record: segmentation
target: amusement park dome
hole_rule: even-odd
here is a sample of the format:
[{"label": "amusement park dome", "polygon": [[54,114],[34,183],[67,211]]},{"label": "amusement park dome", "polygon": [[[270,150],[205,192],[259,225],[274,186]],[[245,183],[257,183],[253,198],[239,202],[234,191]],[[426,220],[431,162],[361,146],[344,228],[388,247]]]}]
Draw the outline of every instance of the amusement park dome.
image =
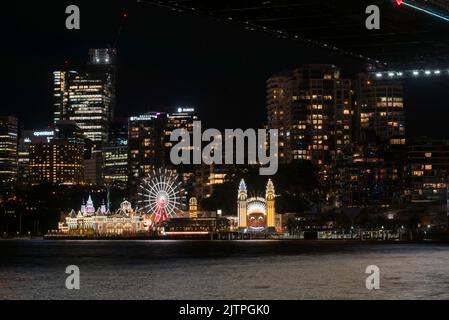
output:
[{"label": "amusement park dome", "polygon": [[130,211],[132,210],[132,206],[130,202],[126,200],[125,200],[120,204],[120,208],[121,210],[127,212],[125,211]]}]

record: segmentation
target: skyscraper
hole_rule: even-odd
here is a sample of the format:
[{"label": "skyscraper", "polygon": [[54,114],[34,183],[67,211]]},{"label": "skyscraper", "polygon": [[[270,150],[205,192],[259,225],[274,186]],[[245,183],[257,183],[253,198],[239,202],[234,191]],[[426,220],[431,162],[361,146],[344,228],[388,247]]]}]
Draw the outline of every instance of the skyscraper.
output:
[{"label": "skyscraper", "polygon": [[67,139],[69,142],[74,143],[83,144],[85,140],[83,133],[81,129],[76,123],[77,122],[66,120],[62,120],[56,122],[54,130],[54,138],[59,139]]},{"label": "skyscraper", "polygon": [[[180,164],[175,167],[171,165],[170,158],[170,154],[172,146],[178,143],[170,141],[170,136],[174,130],[183,128],[187,130],[190,134],[192,142],[193,126],[193,122],[198,120],[196,113],[194,108],[190,107],[179,107],[170,112],[167,114],[167,118],[166,125],[164,131],[165,165],[171,167],[176,170],[179,175],[181,176],[185,186],[186,186],[189,191],[193,186],[194,181],[193,177],[195,172],[195,165],[191,164]],[[191,146],[189,151],[193,152],[193,146]]]},{"label": "skyscraper", "polygon": [[111,115],[111,85],[106,76],[102,77],[95,74],[83,73],[75,71],[54,71],[54,84],[55,112],[54,117],[55,123],[59,120],[70,120],[75,122],[80,128],[86,137],[100,144],[107,142],[108,127]]},{"label": "skyscraper", "polygon": [[94,74],[100,78],[104,78],[106,82],[110,84],[110,99],[109,118],[111,122],[114,118],[114,114],[116,103],[116,57],[117,53],[115,48],[103,48],[99,49],[97,48],[95,49],[89,49],[89,58],[87,66],[87,71]]},{"label": "skyscraper", "polygon": [[17,118],[10,116],[2,116],[0,119],[0,194],[7,194],[11,192],[17,180],[17,167],[18,163],[17,160],[18,132],[18,123]]},{"label": "skyscraper", "polygon": [[405,148],[405,122],[402,85],[399,80],[387,79],[374,79],[365,74],[360,74],[356,82],[356,88],[357,106],[355,110],[354,134],[355,142],[351,153],[341,171],[342,179],[342,199],[344,204],[351,206],[365,206],[374,205],[387,207],[399,205],[403,202],[404,196],[402,191],[404,186],[406,149]]},{"label": "skyscraper", "polygon": [[310,160],[320,168],[320,175],[323,180],[328,180],[330,176],[330,165],[349,151],[352,139],[353,105],[351,86],[351,80],[340,78],[340,70],[332,65],[305,65],[299,68],[277,74],[267,80],[267,104],[268,126],[279,130],[279,159],[281,163],[288,163],[295,160]]},{"label": "skyscraper", "polygon": [[70,120],[75,122],[80,127],[86,138],[90,139],[99,146],[107,142],[108,134],[108,127],[113,118],[115,102],[115,50],[111,49],[89,49],[89,58],[87,66],[81,70],[61,70],[53,72],[54,82],[54,119],[55,123],[59,120]]},{"label": "skyscraper", "polygon": [[278,129],[278,154],[280,163],[287,163],[291,162],[293,158],[291,142],[290,131],[292,129],[293,115],[292,116],[293,106],[292,87],[293,75],[291,70],[285,70],[274,75],[267,80],[267,93],[266,97],[267,101],[267,106],[268,128]]},{"label": "skyscraper", "polygon": [[167,124],[165,130],[165,135],[166,137],[165,142],[165,146],[169,148],[176,142],[170,142],[170,136],[173,131],[177,129],[182,128],[186,129],[188,132],[193,133],[193,121],[199,120],[196,114],[195,109],[190,107],[186,108],[179,107],[170,112],[167,115]]}]

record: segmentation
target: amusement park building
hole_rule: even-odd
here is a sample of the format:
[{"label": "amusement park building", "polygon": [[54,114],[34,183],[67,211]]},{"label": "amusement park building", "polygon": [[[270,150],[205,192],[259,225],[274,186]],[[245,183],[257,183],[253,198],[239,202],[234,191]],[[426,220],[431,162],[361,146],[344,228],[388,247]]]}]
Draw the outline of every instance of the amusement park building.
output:
[{"label": "amusement park building", "polygon": [[101,205],[96,211],[90,195],[87,203],[82,205],[80,210],[76,213],[73,209],[59,224],[59,233],[70,235],[97,235],[101,236],[120,235],[133,235],[141,232],[148,231],[144,217],[133,210],[130,202],[126,201],[122,202],[119,209],[115,213],[111,213],[107,210],[105,205]]},{"label": "amusement park building", "polygon": [[238,220],[239,230],[246,232],[254,232],[267,231],[271,232],[275,231],[275,193],[274,186],[271,180],[269,178],[266,188],[265,198],[261,197],[248,197],[247,187],[243,179],[242,179],[239,186],[238,193]]}]

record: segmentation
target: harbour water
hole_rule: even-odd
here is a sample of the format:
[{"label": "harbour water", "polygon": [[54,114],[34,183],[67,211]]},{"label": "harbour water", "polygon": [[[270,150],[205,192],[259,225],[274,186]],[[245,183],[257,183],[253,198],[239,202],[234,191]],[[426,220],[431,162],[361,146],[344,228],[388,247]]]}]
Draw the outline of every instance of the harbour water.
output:
[{"label": "harbour water", "polygon": [[[449,299],[449,244],[364,243],[345,241],[279,241],[273,240],[237,241],[61,241],[37,240],[0,240],[0,299]],[[78,265],[81,275],[81,290],[66,290],[65,285],[66,276],[65,270],[68,265]],[[377,265],[381,271],[380,290],[367,290],[365,286],[365,270],[368,265]]]}]

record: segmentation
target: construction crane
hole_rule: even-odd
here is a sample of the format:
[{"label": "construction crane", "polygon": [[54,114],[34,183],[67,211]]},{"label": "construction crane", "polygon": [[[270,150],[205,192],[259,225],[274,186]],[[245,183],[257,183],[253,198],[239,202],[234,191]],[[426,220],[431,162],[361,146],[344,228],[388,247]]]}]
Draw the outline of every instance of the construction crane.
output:
[{"label": "construction crane", "polygon": [[115,38],[113,44],[113,48],[116,48],[120,37],[123,26],[128,17],[128,13],[126,12],[125,11],[122,15],[121,20],[118,27]]}]

